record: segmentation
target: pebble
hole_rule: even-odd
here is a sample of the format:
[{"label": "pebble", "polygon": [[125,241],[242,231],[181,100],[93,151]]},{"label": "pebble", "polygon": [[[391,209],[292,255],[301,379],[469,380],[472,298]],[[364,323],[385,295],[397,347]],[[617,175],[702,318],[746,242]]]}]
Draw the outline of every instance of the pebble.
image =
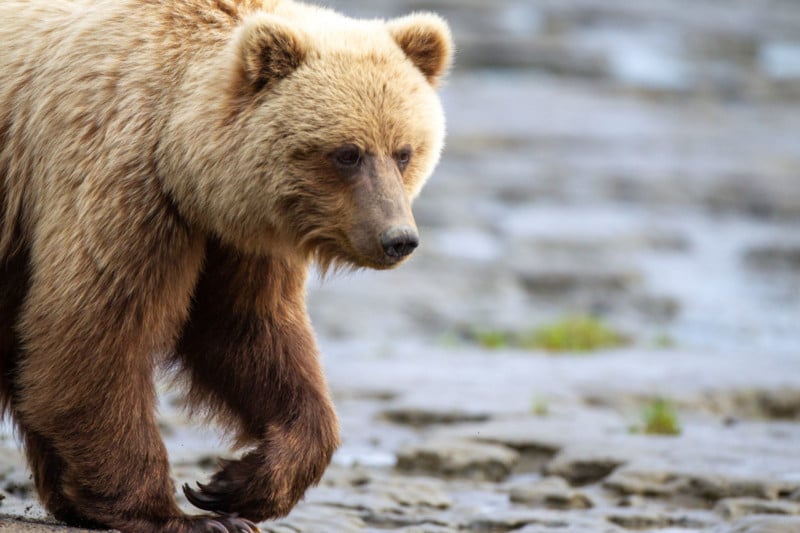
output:
[{"label": "pebble", "polygon": [[545,465],[544,470],[547,474],[561,477],[573,485],[583,485],[600,482],[626,461],[622,453],[607,452],[603,449],[572,446],[566,448],[557,454],[550,462]]},{"label": "pebble", "polygon": [[382,416],[393,423],[408,425],[415,427],[423,427],[433,425],[444,425],[468,422],[482,422],[490,419],[490,414],[486,413],[472,412],[468,412],[456,410],[435,410],[415,408],[393,408],[382,411]]},{"label": "pebble", "polygon": [[736,521],[730,525],[719,525],[713,531],[713,533],[797,533],[800,529],[800,517],[770,516],[749,516]]},{"label": "pebble", "polygon": [[528,482],[517,483],[510,486],[510,500],[515,503],[527,504],[556,509],[587,509],[593,507],[591,500],[582,492],[573,490],[563,478],[552,476],[532,483]]},{"label": "pebble", "polygon": [[714,510],[719,513],[727,520],[734,520],[749,515],[758,514],[781,515],[800,515],[800,504],[794,502],[782,501],[772,501],[753,498],[727,498],[721,500],[715,505]]},{"label": "pebble", "polygon": [[442,476],[448,478],[464,478],[478,480],[501,481],[509,476],[519,457],[518,453],[512,449],[501,445],[450,439],[426,442],[408,447],[399,453],[397,459],[397,469],[406,472],[420,472]]}]

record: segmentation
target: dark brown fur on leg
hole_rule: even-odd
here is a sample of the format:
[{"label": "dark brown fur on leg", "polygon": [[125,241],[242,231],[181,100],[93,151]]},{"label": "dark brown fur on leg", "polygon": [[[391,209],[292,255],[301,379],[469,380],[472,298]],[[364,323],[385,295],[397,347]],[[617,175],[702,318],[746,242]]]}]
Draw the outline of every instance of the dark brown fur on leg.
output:
[{"label": "dark brown fur on leg", "polygon": [[14,382],[19,356],[19,340],[15,332],[15,326],[17,322],[21,305],[27,291],[28,283],[27,254],[19,253],[5,258],[0,255],[0,417],[12,408],[14,392]]},{"label": "dark brown fur on leg", "polygon": [[183,532],[256,530],[252,523],[231,518],[187,517],[176,507],[167,456],[154,418],[155,391],[153,381],[154,355],[171,347],[188,312],[189,302],[201,264],[202,241],[194,240],[166,213],[157,224],[145,214],[125,213],[126,205],[118,202],[112,212],[128,219],[137,242],[110,248],[104,230],[118,232],[116,221],[95,225],[92,240],[77,240],[67,224],[49,229],[49,240],[40,240],[30,251],[31,282],[19,307],[13,368],[4,367],[6,380],[11,382],[11,412],[23,434],[36,485],[47,508],[59,518],[74,524],[104,525],[128,532]]},{"label": "dark brown fur on leg", "polygon": [[191,502],[202,509],[224,513],[235,513],[256,520],[285,516],[303,495],[308,487],[318,482],[338,445],[338,424],[318,359],[318,354],[305,309],[305,262],[299,259],[241,255],[217,243],[209,243],[206,266],[195,294],[195,304],[178,346],[178,357],[189,373],[191,380],[190,400],[210,408],[224,422],[236,424],[238,443],[256,445],[238,461],[223,462],[222,469],[197,491],[184,486],[184,491]]},{"label": "dark brown fur on leg", "polygon": [[19,339],[15,330],[21,306],[29,285],[28,252],[23,249],[0,261],[0,414],[8,411],[15,419],[17,429],[24,443],[24,447],[37,490],[44,504],[58,519],[75,523],[81,522],[81,518],[61,492],[61,474],[64,466],[63,462],[49,443],[39,435],[25,427],[19,419],[16,410],[18,387],[16,383],[21,354]]},{"label": "dark brown fur on leg", "polygon": [[[77,294],[71,294],[56,306],[46,300],[48,295],[58,293],[55,287],[33,285],[23,313],[22,329],[27,336],[25,355],[16,374],[20,397],[15,409],[21,427],[25,430],[29,456],[44,503],[56,516],[74,523],[104,524],[133,532],[140,523],[155,526],[154,522],[181,515],[172,499],[172,489],[166,455],[154,420],[153,407],[155,394],[151,378],[150,342],[140,337],[136,325],[126,324],[122,314],[112,314],[108,303],[120,300],[112,288],[107,294],[95,294],[91,302]],[[59,487],[79,516],[68,513],[50,495],[54,487]],[[86,327],[92,322],[105,324],[103,329]],[[99,279],[94,286],[101,287],[114,284]],[[125,308],[126,316],[136,317],[135,309]],[[61,461],[40,461],[44,457],[60,457]],[[69,304],[73,301],[84,303],[79,310]],[[47,312],[56,307],[60,312]]]}]

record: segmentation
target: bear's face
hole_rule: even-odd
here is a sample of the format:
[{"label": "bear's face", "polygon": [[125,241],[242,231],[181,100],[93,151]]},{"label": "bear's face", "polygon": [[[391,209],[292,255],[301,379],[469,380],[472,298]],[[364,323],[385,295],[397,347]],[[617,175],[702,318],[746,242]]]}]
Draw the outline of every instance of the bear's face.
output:
[{"label": "bear's face", "polygon": [[[271,133],[281,139],[281,178],[280,200],[276,205],[285,230],[324,266],[333,262],[361,267],[386,268],[396,265],[417,246],[418,236],[410,205],[435,166],[443,144],[444,118],[434,86],[449,61],[450,47],[447,29],[438,18],[418,16],[387,25],[373,25],[361,34],[357,28],[348,28],[341,35],[320,32],[327,41],[319,42],[285,28],[288,34],[279,40],[302,44],[289,46],[291,60],[274,60],[282,64],[299,63],[299,67],[266,91],[263,114],[280,112],[282,119]],[[283,31],[272,29],[271,38]]]},{"label": "bear's face", "polygon": [[[198,215],[217,235],[244,249],[268,249],[279,245],[315,257],[324,269],[333,264],[386,269],[397,264],[417,246],[417,231],[410,206],[438,161],[444,138],[444,117],[435,87],[451,61],[451,38],[446,24],[436,15],[419,14],[391,21],[354,21],[323,10],[311,16],[256,15],[245,21],[234,38],[236,62],[228,83],[230,124],[235,128],[219,164],[206,164],[191,180],[194,195],[226,188],[223,200],[209,196],[193,201],[212,213]],[[198,129],[205,118],[199,115],[191,120]]]}]

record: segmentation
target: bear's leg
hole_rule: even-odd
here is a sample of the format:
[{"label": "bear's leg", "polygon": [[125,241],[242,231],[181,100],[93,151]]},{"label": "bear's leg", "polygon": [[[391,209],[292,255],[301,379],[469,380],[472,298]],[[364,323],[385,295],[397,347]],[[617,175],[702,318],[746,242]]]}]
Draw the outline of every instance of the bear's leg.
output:
[{"label": "bear's leg", "polygon": [[0,258],[0,416],[12,408],[15,387],[14,383],[19,356],[19,340],[15,332],[15,326],[18,320],[19,311],[28,286],[27,255],[21,253],[10,257]]},{"label": "bear's leg", "polygon": [[[85,521],[61,491],[61,477],[64,467],[64,463],[50,443],[44,438],[34,432],[29,430],[23,424],[18,424],[19,431],[22,434],[25,452],[32,471],[35,486],[44,506],[59,520],[69,523],[76,523]],[[93,525],[101,525],[97,523]]]},{"label": "bear's leg", "polygon": [[305,308],[305,289],[306,265],[302,260],[241,255],[217,243],[208,243],[206,268],[198,285],[189,321],[178,344],[177,356],[191,378],[190,402],[211,409],[221,422],[237,430],[237,443],[255,446],[238,461],[223,461],[221,470],[197,490],[183,487],[188,499],[202,509],[223,513],[233,513],[258,521],[286,515],[303,495],[308,487],[319,481],[338,444],[338,424],[318,358],[318,353]]},{"label": "bear's leg", "polygon": [[60,478],[63,467],[63,463],[49,443],[35,432],[29,431],[17,416],[14,398],[18,395],[17,376],[21,353],[19,339],[15,327],[19,318],[19,312],[29,284],[28,254],[23,250],[0,261],[0,413],[7,410],[14,417],[17,429],[24,443],[24,447],[33,475],[35,484],[44,504],[59,519],[67,520],[75,514],[71,506],[60,491]]},{"label": "bear's leg", "polygon": [[201,246],[147,247],[148,239],[140,239],[138,246],[121,247],[117,255],[143,253],[105,267],[66,230],[49,234],[53,241],[43,241],[31,250],[31,283],[24,300],[17,329],[22,342],[15,377],[14,412],[24,435],[39,491],[46,506],[57,516],[74,524],[101,525],[129,532],[254,531],[253,524],[232,518],[186,517],[175,504],[168,460],[155,419],[155,389],[152,377],[155,353],[168,349],[187,314],[190,297],[201,263]]}]

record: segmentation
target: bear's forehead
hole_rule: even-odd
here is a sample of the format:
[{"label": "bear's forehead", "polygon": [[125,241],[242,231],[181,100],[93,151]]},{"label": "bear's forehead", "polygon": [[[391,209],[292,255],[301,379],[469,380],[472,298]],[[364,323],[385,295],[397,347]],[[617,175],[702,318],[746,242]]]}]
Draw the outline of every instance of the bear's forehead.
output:
[{"label": "bear's forehead", "polygon": [[409,144],[416,148],[426,144],[432,133],[431,119],[439,114],[434,93],[422,75],[417,75],[410,63],[397,65],[383,58],[364,55],[347,58],[348,54],[342,54],[339,66],[332,69],[330,62],[324,57],[310,63],[285,85],[282,92],[291,104],[283,111],[286,124],[303,124],[303,140],[316,139],[316,144],[354,142],[367,150],[379,153],[389,153]]},{"label": "bear's forehead", "polygon": [[342,31],[333,30],[320,34],[314,35],[311,40],[312,50],[319,55],[332,57],[341,56],[353,58],[382,58],[386,60],[400,61],[405,56],[383,26],[367,26],[369,27]]},{"label": "bear's forehead", "polygon": [[421,100],[434,98],[434,92],[422,74],[406,57],[398,47],[389,45],[384,48],[372,48],[353,45],[321,50],[307,58],[305,68],[301,68],[298,74],[306,80],[301,86],[305,89],[312,89],[308,96],[314,100],[334,100],[330,103],[336,107],[340,105],[370,108],[374,106],[392,106],[398,112],[408,106],[418,106]]}]

